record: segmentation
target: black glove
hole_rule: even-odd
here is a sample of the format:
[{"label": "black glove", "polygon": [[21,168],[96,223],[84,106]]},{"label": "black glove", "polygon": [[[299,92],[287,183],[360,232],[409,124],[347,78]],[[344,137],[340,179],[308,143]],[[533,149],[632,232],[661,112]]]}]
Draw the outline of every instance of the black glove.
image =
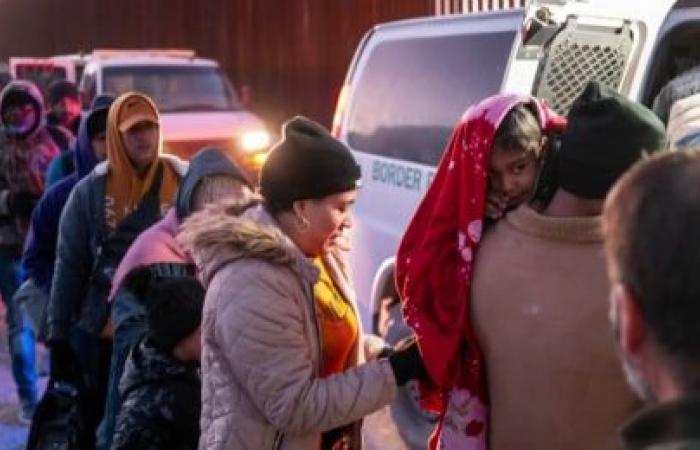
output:
[{"label": "black glove", "polygon": [[391,366],[395,376],[398,386],[402,386],[409,381],[415,379],[423,379],[427,377],[427,372],[420,354],[415,335],[401,340],[397,343],[392,352],[388,357]]},{"label": "black glove", "polygon": [[31,192],[25,191],[20,191],[18,192],[10,192],[7,199],[7,207],[10,213],[14,216],[25,219],[29,219],[36,204],[38,202],[39,196]]},{"label": "black glove", "polygon": [[61,340],[52,340],[50,343],[50,376],[52,380],[57,381],[76,382],[78,375],[77,359],[67,340],[59,339]]}]

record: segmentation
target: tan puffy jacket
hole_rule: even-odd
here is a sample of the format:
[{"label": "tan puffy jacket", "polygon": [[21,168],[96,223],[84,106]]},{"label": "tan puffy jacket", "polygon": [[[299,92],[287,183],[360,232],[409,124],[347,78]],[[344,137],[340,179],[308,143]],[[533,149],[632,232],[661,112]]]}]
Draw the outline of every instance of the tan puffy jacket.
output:
[{"label": "tan puffy jacket", "polygon": [[[202,363],[203,382],[200,450],[315,450],[320,448],[321,433],[357,421],[391,402],[396,392],[395,378],[387,359],[360,364],[332,377],[318,378],[321,350],[320,333],[311,289],[318,277],[317,269],[280,230],[271,216],[260,206],[254,206],[238,217],[219,209],[213,208],[194,216],[185,225],[179,240],[192,254],[202,273],[207,290],[202,327],[203,344]],[[333,276],[348,298],[352,299],[337,258],[329,256],[328,262]],[[362,361],[358,347],[357,361]]]}]

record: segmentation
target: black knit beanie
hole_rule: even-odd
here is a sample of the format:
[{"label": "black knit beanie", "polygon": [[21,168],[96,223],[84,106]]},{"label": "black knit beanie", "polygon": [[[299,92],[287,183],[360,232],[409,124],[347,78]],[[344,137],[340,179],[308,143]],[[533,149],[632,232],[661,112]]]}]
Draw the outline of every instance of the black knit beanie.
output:
[{"label": "black knit beanie", "polygon": [[107,124],[108,108],[104,108],[99,110],[98,110],[91,113],[86,120],[87,133],[90,140],[94,139],[100,132],[105,132]]},{"label": "black knit beanie", "polygon": [[306,199],[316,199],[357,188],[361,177],[361,171],[350,151],[345,145],[336,139],[321,125],[305,117],[297,116],[285,123],[282,128],[282,138],[270,152],[266,161],[261,170],[260,181],[261,192],[267,203],[275,210],[288,210],[294,201]]},{"label": "black knit beanie", "polygon": [[112,94],[100,94],[94,98],[89,112],[85,119],[88,137],[91,141],[98,133],[106,131],[107,118],[109,109],[115,98]]},{"label": "black knit beanie", "polygon": [[568,126],[563,135],[561,151],[559,157],[559,182],[562,189],[577,196],[588,199],[603,199],[609,190],[619,177],[646,153],[653,153],[665,147],[665,132],[663,124],[653,112],[642,105],[626,98],[612,89],[597,82],[590,82],[580,96],[576,99],[568,116]]},{"label": "black knit beanie", "polygon": [[205,292],[204,287],[193,277],[170,277],[155,280],[150,286],[146,308],[149,331],[149,336],[157,348],[165,352],[171,352],[178,343],[194,332],[201,323]]},{"label": "black knit beanie", "polygon": [[47,96],[48,104],[53,105],[63,98],[68,97],[80,101],[80,95],[77,86],[72,82],[65,80],[58,80],[51,84],[48,89]]}]

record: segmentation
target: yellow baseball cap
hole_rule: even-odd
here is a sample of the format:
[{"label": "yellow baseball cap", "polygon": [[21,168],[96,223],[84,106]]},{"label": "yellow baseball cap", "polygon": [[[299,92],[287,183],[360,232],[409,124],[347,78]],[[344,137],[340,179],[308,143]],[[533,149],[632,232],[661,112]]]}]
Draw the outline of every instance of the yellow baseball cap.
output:
[{"label": "yellow baseball cap", "polygon": [[143,122],[149,122],[158,125],[159,123],[159,117],[154,105],[141,95],[134,95],[121,106],[118,128],[121,132],[125,132],[138,123]]}]

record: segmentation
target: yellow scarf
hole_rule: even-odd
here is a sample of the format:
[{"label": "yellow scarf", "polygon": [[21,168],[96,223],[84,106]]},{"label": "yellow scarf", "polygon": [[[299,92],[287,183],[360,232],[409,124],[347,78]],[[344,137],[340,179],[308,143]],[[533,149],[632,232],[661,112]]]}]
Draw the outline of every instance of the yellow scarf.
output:
[{"label": "yellow scarf", "polygon": [[[107,121],[107,153],[108,169],[106,189],[106,220],[109,228],[114,229],[125,218],[138,207],[139,203],[150,188],[157,172],[158,164],[152,164],[143,178],[138,175],[126,152],[124,143],[118,125],[123,122],[128,114],[124,107],[127,101],[135,101],[144,102],[153,110],[155,117],[159,117],[157,108],[147,96],[133,92],[124,94],[117,99],[110,108]],[[173,204],[180,178],[171,165],[166,162],[163,166],[163,177],[160,191],[161,211],[165,210]],[[156,161],[162,161],[162,134],[159,141]]]},{"label": "yellow scarf", "polygon": [[351,305],[343,296],[333,281],[324,263],[320,258],[315,258],[314,263],[320,271],[319,279],[314,286],[314,295],[317,307],[320,314],[320,324],[322,343],[322,364],[321,377],[326,377],[341,372],[347,368],[348,361],[352,358],[359,332],[357,318]]}]

